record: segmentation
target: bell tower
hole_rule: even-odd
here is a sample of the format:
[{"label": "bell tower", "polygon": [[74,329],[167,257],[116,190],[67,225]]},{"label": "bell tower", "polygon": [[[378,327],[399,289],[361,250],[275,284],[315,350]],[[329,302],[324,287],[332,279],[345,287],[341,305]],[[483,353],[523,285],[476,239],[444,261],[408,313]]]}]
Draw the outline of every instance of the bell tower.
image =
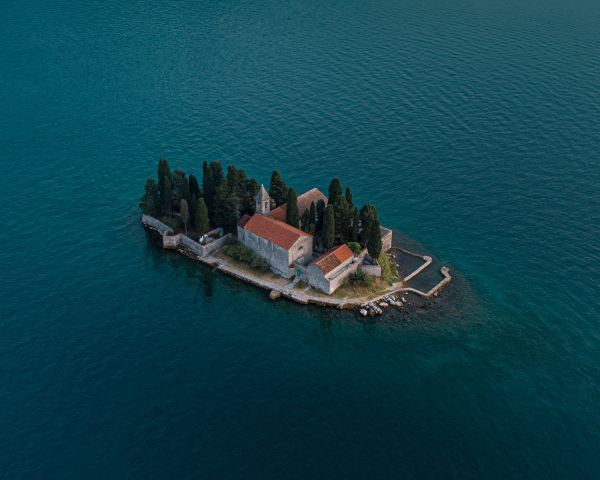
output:
[{"label": "bell tower", "polygon": [[261,184],[260,188],[255,198],[255,209],[256,213],[263,215],[268,215],[270,212],[270,197],[263,184]]}]

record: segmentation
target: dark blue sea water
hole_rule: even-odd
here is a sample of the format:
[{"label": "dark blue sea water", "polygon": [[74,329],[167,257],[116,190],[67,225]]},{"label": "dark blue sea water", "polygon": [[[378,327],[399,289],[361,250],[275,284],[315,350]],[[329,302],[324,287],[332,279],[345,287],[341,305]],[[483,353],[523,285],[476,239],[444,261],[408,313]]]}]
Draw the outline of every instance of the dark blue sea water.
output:
[{"label": "dark blue sea water", "polygon": [[[156,478],[457,478],[597,478],[600,465],[600,4],[595,0],[461,0],[88,2],[5,0],[0,4],[0,143],[2,216],[0,271],[0,477],[9,479]],[[274,167],[298,190],[325,186],[334,174],[351,185],[358,203],[376,203],[383,223],[405,234],[419,249],[451,267],[458,278],[435,305],[406,316],[390,315],[375,323],[364,323],[354,314],[268,301],[266,294],[177,255],[163,253],[140,226],[137,204],[146,176],[154,175],[159,157],[199,175],[203,159],[232,162],[266,183]]]}]

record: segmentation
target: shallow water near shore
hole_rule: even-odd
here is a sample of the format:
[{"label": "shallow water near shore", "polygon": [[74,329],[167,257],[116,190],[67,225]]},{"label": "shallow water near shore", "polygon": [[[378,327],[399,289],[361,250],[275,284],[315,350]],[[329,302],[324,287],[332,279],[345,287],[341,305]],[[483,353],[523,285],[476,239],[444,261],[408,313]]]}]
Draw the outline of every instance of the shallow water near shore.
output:
[{"label": "shallow water near shore", "polygon": [[[596,266],[600,261],[600,4],[587,0],[535,0],[528,3],[476,1],[264,2],[10,2],[0,4],[0,147],[3,212],[0,259],[0,477],[13,478],[595,478],[600,467],[600,304]],[[269,301],[266,293],[157,247],[141,226],[137,205],[146,176],[155,174],[158,157],[199,176],[203,159],[232,162],[265,183],[274,167],[298,190],[326,186],[334,174],[352,187],[356,204],[375,203],[383,224],[405,235],[406,248],[432,256],[457,276],[430,306],[365,322],[355,313]]]}]

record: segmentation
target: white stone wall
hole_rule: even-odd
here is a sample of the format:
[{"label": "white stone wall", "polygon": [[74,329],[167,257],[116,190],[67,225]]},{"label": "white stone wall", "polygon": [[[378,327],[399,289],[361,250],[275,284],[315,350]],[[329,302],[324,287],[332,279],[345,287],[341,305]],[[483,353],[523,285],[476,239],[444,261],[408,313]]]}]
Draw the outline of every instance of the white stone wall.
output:
[{"label": "white stone wall", "polygon": [[361,261],[355,257],[352,257],[325,276],[316,264],[310,264],[306,271],[306,279],[311,286],[320,290],[327,294],[331,294],[344,283],[345,280],[359,268]]},{"label": "white stone wall", "polygon": [[288,251],[264,239],[245,229],[238,227],[238,240],[268,262],[272,270],[277,274],[289,278],[290,274],[289,269],[289,258]]},{"label": "white stone wall", "polygon": [[382,252],[385,252],[392,248],[392,230],[382,226],[380,228],[382,243]]}]

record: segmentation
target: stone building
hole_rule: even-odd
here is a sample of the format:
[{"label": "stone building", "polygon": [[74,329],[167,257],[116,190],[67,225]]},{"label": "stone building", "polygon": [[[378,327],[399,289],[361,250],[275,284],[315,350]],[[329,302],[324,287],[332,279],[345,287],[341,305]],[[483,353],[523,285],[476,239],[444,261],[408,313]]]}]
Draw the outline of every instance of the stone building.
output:
[{"label": "stone building", "polygon": [[306,269],[304,278],[311,286],[320,290],[327,294],[332,294],[348,277],[357,270],[363,258],[357,258],[349,247],[345,244],[333,248],[329,251],[309,264]]},{"label": "stone building", "polygon": [[238,222],[237,231],[238,240],[267,261],[273,272],[287,278],[294,275],[294,263],[307,264],[312,258],[313,237],[309,234],[289,225],[259,214],[255,214],[251,217],[245,216]]}]

